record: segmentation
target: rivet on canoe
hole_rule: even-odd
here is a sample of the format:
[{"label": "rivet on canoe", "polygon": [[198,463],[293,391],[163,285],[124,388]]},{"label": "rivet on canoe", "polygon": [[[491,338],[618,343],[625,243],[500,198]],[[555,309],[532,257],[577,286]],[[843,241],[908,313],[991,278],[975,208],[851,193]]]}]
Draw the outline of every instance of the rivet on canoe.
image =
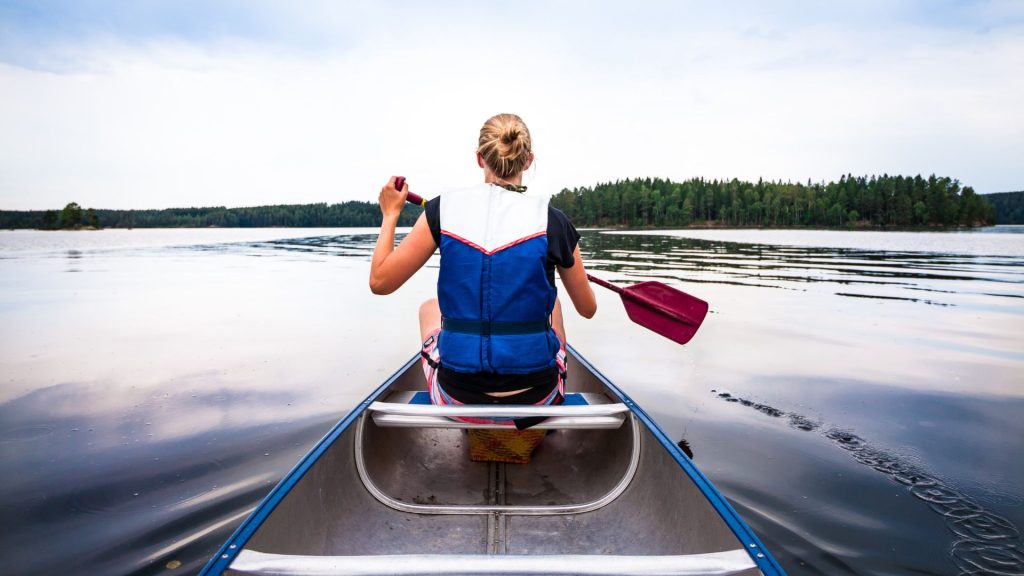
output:
[{"label": "rivet on canoe", "polygon": [[232,544],[228,547],[231,549],[235,549],[237,546],[238,545]]},{"label": "rivet on canoe", "polygon": [[756,543],[750,543],[749,546],[751,548],[755,548],[757,547]]},{"label": "rivet on canoe", "polygon": [[222,559],[225,559],[229,558],[229,555],[227,554],[223,554],[222,557]]},{"label": "rivet on canoe", "polygon": [[759,558],[764,558],[764,554],[762,553],[757,553],[756,557],[757,556]]}]

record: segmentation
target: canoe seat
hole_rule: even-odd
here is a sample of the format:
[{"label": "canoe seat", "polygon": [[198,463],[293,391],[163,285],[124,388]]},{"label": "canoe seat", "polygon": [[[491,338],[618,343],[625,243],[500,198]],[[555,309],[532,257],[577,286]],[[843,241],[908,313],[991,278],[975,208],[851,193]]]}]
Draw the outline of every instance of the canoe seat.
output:
[{"label": "canoe seat", "polygon": [[240,552],[230,567],[230,573],[261,575],[403,575],[407,576],[435,574],[446,575],[494,574],[509,575],[554,574],[597,575],[686,575],[719,576],[760,574],[747,551],[742,549],[700,554],[657,556],[583,555],[482,555],[463,554],[441,555],[317,556],[271,554],[246,549]]},{"label": "canoe seat", "polygon": [[508,428],[508,425],[467,423],[449,419],[453,417],[469,417],[484,418],[507,417],[517,418],[534,417],[548,417],[545,421],[535,426],[534,429],[589,429],[620,428],[630,410],[625,404],[611,403],[605,395],[592,393],[571,393],[566,395],[564,403],[556,406],[504,405],[479,405],[437,406],[431,404],[428,393],[424,391],[404,391],[392,394],[385,402],[372,402],[368,408],[376,425],[385,427],[450,428],[476,428],[495,429]]}]

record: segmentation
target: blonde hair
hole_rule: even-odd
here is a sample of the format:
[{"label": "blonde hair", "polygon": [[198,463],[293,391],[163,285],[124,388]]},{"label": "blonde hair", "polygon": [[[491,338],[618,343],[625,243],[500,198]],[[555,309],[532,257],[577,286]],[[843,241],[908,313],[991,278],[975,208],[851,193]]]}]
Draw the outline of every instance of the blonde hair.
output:
[{"label": "blonde hair", "polygon": [[478,150],[487,166],[498,178],[507,179],[512,178],[524,171],[528,165],[532,151],[532,143],[529,131],[522,119],[514,114],[498,114],[488,119],[481,128],[478,145]]}]

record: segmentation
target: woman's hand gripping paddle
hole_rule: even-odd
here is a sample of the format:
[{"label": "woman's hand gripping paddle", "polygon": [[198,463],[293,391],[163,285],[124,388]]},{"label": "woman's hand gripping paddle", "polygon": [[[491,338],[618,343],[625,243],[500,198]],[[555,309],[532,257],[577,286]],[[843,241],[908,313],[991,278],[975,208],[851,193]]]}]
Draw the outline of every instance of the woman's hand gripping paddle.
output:
[{"label": "woman's hand gripping paddle", "polygon": [[[706,316],[709,303],[658,281],[647,281],[623,288],[587,273],[587,278],[594,283],[619,293],[629,318],[636,323],[680,344],[685,344],[694,336]],[[423,206],[427,203],[423,198],[409,191],[406,201],[419,206]],[[397,177],[395,183],[396,189],[401,190],[405,183],[405,177]]]},{"label": "woman's hand gripping paddle", "polygon": [[[426,200],[414,193],[408,191],[407,196],[407,202],[414,204],[421,207],[425,206]],[[405,184],[405,177],[401,176],[397,176],[395,182],[395,186],[400,192]]]}]

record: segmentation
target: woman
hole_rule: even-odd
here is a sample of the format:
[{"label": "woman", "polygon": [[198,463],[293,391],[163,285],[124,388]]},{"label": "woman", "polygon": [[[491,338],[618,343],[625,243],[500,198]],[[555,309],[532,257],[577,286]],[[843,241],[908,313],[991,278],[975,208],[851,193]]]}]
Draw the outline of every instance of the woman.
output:
[{"label": "woman", "polygon": [[[565,362],[565,333],[554,281],[556,269],[577,312],[590,319],[596,311],[596,298],[587,280],[578,245],[579,234],[562,212],[549,206],[547,198],[523,194],[522,174],[534,162],[530,135],[523,121],[514,114],[501,114],[488,119],[480,130],[477,163],[483,170],[484,183],[467,189],[446,190],[429,202],[406,238],[394,248],[394,230],[408,192],[408,185],[396,190],[394,177],[381,190],[379,200],[384,219],[371,263],[370,288],[376,294],[388,294],[399,288],[440,246],[441,258],[437,298],[426,301],[419,310],[424,369],[433,404],[471,404],[504,403],[545,405],[561,403],[564,392]],[[515,420],[517,429],[536,423],[536,419]]]}]

